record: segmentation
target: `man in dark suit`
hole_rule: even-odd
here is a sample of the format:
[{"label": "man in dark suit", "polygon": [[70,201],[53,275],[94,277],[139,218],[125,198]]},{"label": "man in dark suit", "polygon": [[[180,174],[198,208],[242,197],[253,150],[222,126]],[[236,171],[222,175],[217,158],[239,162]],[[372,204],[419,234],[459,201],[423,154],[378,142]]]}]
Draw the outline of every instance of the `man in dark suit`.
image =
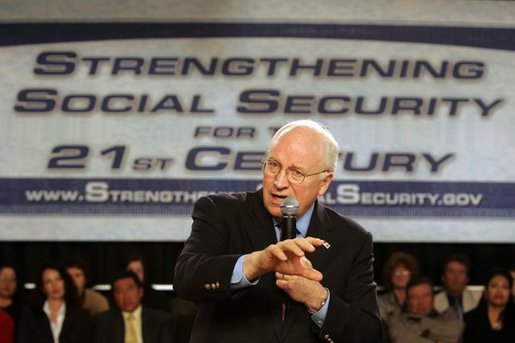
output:
[{"label": "man in dark suit", "polygon": [[[358,224],[321,205],[316,198],[326,192],[332,180],[339,152],[337,143],[328,130],[310,119],[289,123],[278,130],[272,139],[267,156],[263,163],[263,188],[255,192],[209,196],[199,199],[194,208],[192,231],[176,264],[174,288],[178,295],[199,304],[190,342],[316,342],[323,340],[330,342],[377,342],[381,340],[381,328],[373,272],[372,236]],[[296,197],[299,205],[296,217],[298,233],[295,238],[279,241],[279,224],[282,218],[280,204],[287,197]]]},{"label": "man in dark suit", "polygon": [[143,296],[143,284],[134,272],[129,270],[125,270],[118,273],[112,280],[111,287],[114,300],[116,307],[97,315],[95,325],[95,343],[170,343],[172,335],[171,332],[171,321],[167,313],[150,308],[145,307],[141,305],[141,300]]}]

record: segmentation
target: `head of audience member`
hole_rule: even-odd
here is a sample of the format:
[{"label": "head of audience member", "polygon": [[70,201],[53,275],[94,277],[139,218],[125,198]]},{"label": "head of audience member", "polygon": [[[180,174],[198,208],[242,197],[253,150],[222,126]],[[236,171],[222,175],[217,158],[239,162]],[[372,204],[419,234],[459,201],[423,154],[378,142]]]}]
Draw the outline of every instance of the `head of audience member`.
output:
[{"label": "head of audience member", "polygon": [[76,288],[71,278],[62,265],[54,263],[45,263],[40,270],[38,279],[36,281],[36,289],[40,302],[42,303],[46,301],[62,302],[66,303],[67,308],[73,308],[78,307],[79,303]]},{"label": "head of audience member", "polygon": [[448,294],[452,296],[461,296],[467,285],[469,281],[469,277],[470,265],[468,258],[464,255],[458,254],[450,255],[443,264],[441,280]]},{"label": "head of audience member", "polygon": [[141,282],[144,284],[146,281],[145,276],[146,278],[146,270],[143,255],[139,254],[135,254],[128,258],[125,268],[135,273]]},{"label": "head of audience member", "polygon": [[282,218],[280,206],[283,199],[289,196],[295,197],[299,204],[297,216],[301,216],[310,208],[317,198],[325,193],[333,179],[339,152],[338,144],[328,129],[316,122],[309,120],[301,120],[288,123],[279,129],[274,135],[271,140],[266,158],[263,162],[263,199],[265,207],[274,218]]},{"label": "head of audience member", "polygon": [[406,287],[411,278],[418,276],[419,272],[419,264],[415,257],[407,253],[402,252],[394,252],[387,260],[383,268],[383,284],[385,288],[389,290],[398,289],[406,289]]},{"label": "head of audience member", "polygon": [[[511,293],[513,302],[515,302],[515,281],[511,289]],[[513,280],[515,280],[515,266],[510,269],[510,274]]]},{"label": "head of audience member", "polygon": [[111,281],[111,286],[114,302],[121,311],[126,312],[133,312],[141,305],[141,301],[144,295],[143,284],[137,275],[132,270],[123,270],[116,274]]},{"label": "head of audience member", "polygon": [[15,297],[17,293],[18,289],[18,278],[16,270],[13,266],[9,265],[2,265],[0,268],[0,308],[4,308],[9,306],[15,301]]},{"label": "head of audience member", "polygon": [[68,258],[63,263],[67,273],[69,274],[73,281],[77,289],[78,295],[80,298],[83,297],[87,284],[88,278],[86,266],[84,262],[78,256],[72,256]]},{"label": "head of audience member", "polygon": [[420,316],[426,316],[430,314],[433,310],[433,299],[434,301],[433,283],[431,279],[427,276],[419,275],[419,276],[412,278],[409,282],[407,286],[407,299],[408,309],[410,313]]},{"label": "head of audience member", "polygon": [[499,308],[504,310],[508,304],[510,306],[512,301],[511,296],[511,291],[514,282],[512,277],[510,273],[504,270],[500,269],[496,269],[490,272],[485,285],[484,296],[488,306],[493,307]]}]

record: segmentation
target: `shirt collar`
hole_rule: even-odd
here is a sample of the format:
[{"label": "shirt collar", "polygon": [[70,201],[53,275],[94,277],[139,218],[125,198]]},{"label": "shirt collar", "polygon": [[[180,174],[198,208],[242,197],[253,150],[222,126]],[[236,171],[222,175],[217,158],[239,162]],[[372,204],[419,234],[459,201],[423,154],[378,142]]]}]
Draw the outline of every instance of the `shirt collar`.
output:
[{"label": "shirt collar", "polygon": [[136,318],[140,318],[142,309],[142,306],[140,305],[132,312],[128,312],[122,311],[122,316],[123,314],[124,319],[128,319],[126,318],[131,314]]},{"label": "shirt collar", "polygon": [[[60,307],[58,311],[58,316],[60,317],[64,317],[66,310],[66,304],[67,303],[63,302]],[[43,307],[43,311],[50,317],[51,312],[48,300],[47,299],[44,303]]]},{"label": "shirt collar", "polygon": [[306,213],[296,220],[297,230],[301,233],[303,237],[307,237],[307,232],[311,219],[314,209],[314,202],[310,207],[306,212]]}]

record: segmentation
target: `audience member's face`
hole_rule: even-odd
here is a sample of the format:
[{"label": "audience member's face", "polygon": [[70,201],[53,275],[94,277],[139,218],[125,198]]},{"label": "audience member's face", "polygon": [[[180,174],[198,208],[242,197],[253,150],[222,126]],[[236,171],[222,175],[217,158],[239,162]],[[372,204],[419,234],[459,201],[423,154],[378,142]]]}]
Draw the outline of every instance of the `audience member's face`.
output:
[{"label": "audience member's face", "polygon": [[457,261],[451,261],[446,266],[442,277],[442,281],[447,291],[452,295],[456,296],[461,295],[469,281],[468,276],[468,272],[467,267],[463,264]]},{"label": "audience member's face", "polygon": [[[323,153],[325,146],[324,140],[320,134],[309,131],[303,128],[298,128],[284,134],[275,144],[272,148],[268,157],[276,161],[284,168],[297,168],[305,174],[315,173],[326,169]],[[288,196],[294,196],[297,200],[299,204],[297,216],[303,215],[319,195],[323,195],[327,189],[333,177],[332,173],[326,174],[319,174],[306,177],[302,184],[290,184],[286,178],[285,170],[281,170],[278,175],[268,175],[264,172],[263,179],[263,196],[264,204],[268,211],[276,218],[282,218],[280,207],[281,202]]]},{"label": "audience member's face", "polygon": [[65,296],[65,283],[63,279],[58,270],[50,269],[45,269],[42,275],[43,293],[46,294],[48,300],[63,300]]},{"label": "audience member's face", "polygon": [[16,274],[13,268],[9,267],[3,267],[0,271],[0,298],[11,298],[15,294],[17,287],[17,279]]},{"label": "audience member's face", "polygon": [[432,310],[433,306],[433,292],[430,285],[426,284],[420,284],[410,288],[408,292],[408,306],[411,313],[421,316],[425,316],[429,314]]},{"label": "audience member's face", "polygon": [[144,271],[144,267],[141,261],[137,260],[133,261],[132,261],[127,265],[127,269],[133,271],[138,277],[143,283],[144,281],[145,275]]},{"label": "audience member's face", "polygon": [[133,312],[140,304],[141,300],[143,296],[143,289],[138,287],[132,278],[123,278],[115,281],[113,285],[113,294],[115,302],[119,308],[123,311],[128,312]]},{"label": "audience member's face", "polygon": [[509,282],[504,276],[500,275],[496,275],[489,281],[485,291],[485,297],[490,305],[497,307],[504,307],[510,300],[511,291],[509,287]]},{"label": "audience member's face", "polygon": [[85,287],[86,281],[85,275],[82,269],[77,267],[70,267],[66,269],[67,272],[71,277],[74,283],[77,288],[79,296],[80,295],[82,295],[84,291]]},{"label": "audience member's face", "polygon": [[403,265],[397,265],[399,266],[395,267],[392,273],[391,280],[394,287],[395,288],[400,288],[404,289],[407,285],[410,280],[411,275],[410,270]]}]

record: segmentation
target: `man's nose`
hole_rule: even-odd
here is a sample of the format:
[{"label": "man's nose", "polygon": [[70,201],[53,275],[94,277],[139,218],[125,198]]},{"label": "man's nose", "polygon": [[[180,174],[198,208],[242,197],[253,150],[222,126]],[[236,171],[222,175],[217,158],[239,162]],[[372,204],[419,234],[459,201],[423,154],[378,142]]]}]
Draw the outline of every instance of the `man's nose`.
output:
[{"label": "man's nose", "polygon": [[287,170],[283,169],[279,171],[279,172],[276,176],[274,183],[277,188],[285,188],[289,187],[289,182],[286,174]]}]

